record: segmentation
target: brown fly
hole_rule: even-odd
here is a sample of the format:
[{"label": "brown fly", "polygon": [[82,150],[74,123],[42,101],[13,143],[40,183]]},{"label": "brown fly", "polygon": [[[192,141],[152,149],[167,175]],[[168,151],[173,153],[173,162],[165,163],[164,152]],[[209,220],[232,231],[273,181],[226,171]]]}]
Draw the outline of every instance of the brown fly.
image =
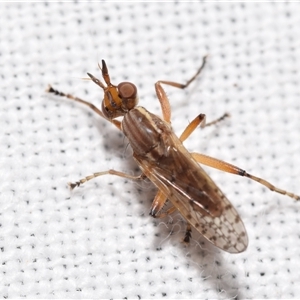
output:
[{"label": "brown fly", "polygon": [[[187,222],[187,226],[184,241],[189,243],[192,226],[209,241],[216,246],[230,253],[238,253],[244,251],[248,244],[248,237],[243,223],[236,210],[223,193],[201,167],[199,163],[230,173],[247,177],[278,193],[288,196],[296,200],[300,199],[297,195],[278,188],[263,179],[256,177],[233,165],[199,153],[189,153],[183,145],[183,143],[199,125],[202,127],[213,124],[225,118],[227,114],[215,121],[205,125],[205,114],[200,114],[188,125],[179,138],[173,132],[171,126],[171,110],[168,98],[163,88],[162,84],[184,89],[196,78],[205,65],[206,57],[204,57],[202,65],[194,76],[185,84],[168,81],[158,81],[155,85],[156,94],[161,106],[163,119],[151,113],[141,106],[137,106],[138,102],[137,87],[131,82],[122,82],[116,86],[112,84],[105,61],[102,59],[102,66],[99,65],[105,84],[88,72],[88,77],[104,91],[104,97],[101,110],[92,104],[74,96],[60,92],[49,86],[47,92],[66,97],[72,100],[85,104],[102,117],[112,123],[126,135],[133,150],[133,156],[142,171],[141,176],[133,176],[119,171],[111,170],[95,173],[69,185],[72,189],[96,177],[109,174],[131,179],[143,179],[147,177],[155,184],[158,189],[150,210],[150,215],[156,218],[162,218],[178,210]],[[164,205],[168,199],[171,203],[171,208],[163,210]],[[121,121],[115,118],[124,117]]]}]

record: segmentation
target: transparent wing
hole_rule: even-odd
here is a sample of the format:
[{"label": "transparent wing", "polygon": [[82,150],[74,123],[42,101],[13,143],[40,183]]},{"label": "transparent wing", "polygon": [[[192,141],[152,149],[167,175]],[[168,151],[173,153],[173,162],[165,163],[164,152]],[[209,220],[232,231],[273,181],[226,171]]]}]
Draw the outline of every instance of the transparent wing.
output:
[{"label": "transparent wing", "polygon": [[247,248],[248,242],[247,234],[243,223],[235,209],[226,197],[207,174],[184,147],[175,134],[171,134],[164,142],[168,151],[159,160],[154,163],[144,158],[135,156],[136,159],[146,176],[163,192],[182,215],[191,225],[209,241],[219,248],[231,253],[238,253],[243,251]]}]

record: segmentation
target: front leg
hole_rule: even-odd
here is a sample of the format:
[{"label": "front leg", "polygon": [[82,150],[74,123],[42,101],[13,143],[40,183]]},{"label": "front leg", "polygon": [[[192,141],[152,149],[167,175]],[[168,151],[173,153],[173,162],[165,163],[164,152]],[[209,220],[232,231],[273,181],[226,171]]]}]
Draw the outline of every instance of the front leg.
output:
[{"label": "front leg", "polygon": [[184,84],[178,83],[177,82],[160,80],[155,83],[155,86],[156,94],[160,103],[163,116],[163,118],[166,122],[170,124],[171,122],[171,110],[169,100],[166,93],[162,87],[162,84],[172,86],[177,88],[184,89],[190,85],[190,83],[194,81],[196,77],[200,74],[203,69],[205,65],[207,56],[204,56],[203,59],[202,64],[193,77]]},{"label": "front leg", "polygon": [[74,96],[73,95],[64,93],[55,89],[50,85],[47,86],[46,92],[55,94],[56,95],[67,98],[74,101],[79,102],[89,107],[95,112],[99,115],[106,120],[110,121],[112,123],[120,130],[122,130],[121,127],[121,122],[117,120],[109,120],[105,117],[100,109],[99,109],[93,104],[89,102]]}]

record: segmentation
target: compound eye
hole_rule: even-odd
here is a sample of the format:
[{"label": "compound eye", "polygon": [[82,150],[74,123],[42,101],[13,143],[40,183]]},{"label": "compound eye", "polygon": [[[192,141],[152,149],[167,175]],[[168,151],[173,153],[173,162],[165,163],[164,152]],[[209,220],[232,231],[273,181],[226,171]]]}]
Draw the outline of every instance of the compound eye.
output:
[{"label": "compound eye", "polygon": [[136,97],[137,93],[137,89],[135,85],[129,82],[123,82],[118,85],[118,89],[120,97],[120,98],[125,99],[131,99]]},{"label": "compound eye", "polygon": [[137,104],[137,89],[135,85],[129,82],[123,82],[118,85],[119,96],[122,100],[123,104],[126,108],[130,110],[131,109]]}]

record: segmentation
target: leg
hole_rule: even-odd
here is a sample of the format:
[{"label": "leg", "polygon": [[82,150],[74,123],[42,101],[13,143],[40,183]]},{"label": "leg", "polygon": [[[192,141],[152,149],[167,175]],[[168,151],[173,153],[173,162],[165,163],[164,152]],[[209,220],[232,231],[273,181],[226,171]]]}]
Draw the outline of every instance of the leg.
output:
[{"label": "leg", "polygon": [[209,126],[213,125],[217,123],[230,116],[228,113],[225,113],[224,115],[217,119],[209,123],[205,124],[206,119],[206,115],[205,114],[201,114],[196,117],[186,128],[179,138],[181,142],[185,141],[199,125],[203,128]]},{"label": "leg", "polygon": [[210,157],[203,154],[197,153],[191,153],[191,154],[196,161],[205,165],[215,168],[219,170],[237,175],[244,176],[249,178],[265,186],[271,190],[281,194],[286,195],[296,200],[300,200],[300,196],[296,195],[292,193],[278,188],[273,185],[267,181],[261,178],[252,175],[243,170],[238,167],[228,163],[222,161],[215,158]]},{"label": "leg", "polygon": [[161,85],[163,84],[175,87],[182,89],[184,89],[189,86],[190,83],[194,81],[196,77],[200,74],[205,65],[207,56],[204,56],[203,59],[202,64],[194,76],[184,84],[176,83],[177,82],[167,81],[161,80],[155,83],[155,88],[158,99],[160,103],[163,115],[163,118],[166,122],[171,123],[171,110],[169,101],[165,91],[164,90]]},{"label": "leg", "polygon": [[[169,215],[173,213],[177,210],[175,206],[173,206],[164,212],[160,212],[164,205],[167,199],[167,197],[163,194],[161,190],[159,190],[156,195],[152,203],[150,211],[150,215],[155,218],[164,218]],[[185,244],[189,244],[191,236],[192,229],[190,224],[188,223],[187,222],[185,235],[183,241]]]},{"label": "leg", "polygon": [[185,244],[189,244],[190,242],[190,241],[192,234],[192,228],[190,224],[188,222],[186,225],[186,230],[185,235],[183,241]]},{"label": "leg", "polygon": [[[68,99],[76,101],[86,105],[96,112],[96,113],[102,117],[107,120],[107,119],[99,109],[91,103],[74,96],[69,94],[66,94],[57,90],[56,90],[50,85],[49,85],[46,90],[46,92],[53,93],[53,94],[68,98]],[[117,120],[108,120],[109,121],[113,123],[117,128],[121,130],[121,122]]]},{"label": "leg", "polygon": [[159,213],[165,204],[167,200],[167,196],[165,196],[161,190],[158,190],[158,191],[152,203],[150,210],[150,215],[155,218],[163,218],[175,212],[176,210],[175,206],[173,206],[164,212]]},{"label": "leg", "polygon": [[185,129],[179,138],[181,142],[185,141],[199,125],[203,128],[205,127],[206,115],[204,114],[199,114]]},{"label": "leg", "polygon": [[217,119],[206,124],[205,123],[205,127],[206,127],[217,124],[218,123],[224,120],[225,118],[230,117],[230,114],[228,113],[224,113],[222,116]]},{"label": "leg", "polygon": [[130,179],[135,180],[140,180],[145,178],[145,176],[142,172],[142,174],[138,176],[134,176],[121,172],[110,169],[111,170],[100,172],[98,172],[84,178],[74,183],[68,183],[71,189],[73,189],[90,180],[97,177],[108,174],[115,175],[121,177]]}]

